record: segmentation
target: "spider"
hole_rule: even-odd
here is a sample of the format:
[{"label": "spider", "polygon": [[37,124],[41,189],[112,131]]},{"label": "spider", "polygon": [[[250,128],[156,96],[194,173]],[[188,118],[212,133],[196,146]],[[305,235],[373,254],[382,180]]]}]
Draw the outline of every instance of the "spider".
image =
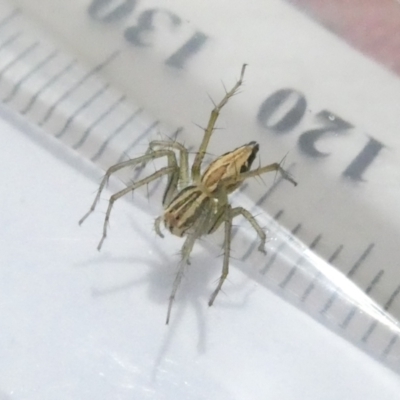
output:
[{"label": "spider", "polygon": [[247,220],[256,232],[260,240],[258,250],[266,254],[265,248],[266,234],[259,224],[249,211],[242,207],[231,207],[228,196],[242,185],[245,180],[272,171],[279,171],[283,177],[295,185],[297,184],[278,162],[251,170],[251,166],[259,150],[258,142],[252,141],[218,157],[201,173],[202,165],[210,139],[220,112],[230,99],[237,92],[243,81],[246,65],[244,63],[239,79],[233,87],[215,107],[212,111],[200,146],[190,170],[188,152],[184,145],[176,141],[156,140],[150,142],[147,152],[139,157],[118,163],[109,168],[101,182],[93,203],[88,212],[79,220],[80,225],[94,211],[109,177],[117,171],[127,167],[137,166],[142,169],[150,160],[167,157],[167,165],[148,176],[128,186],[110,197],[103,227],[103,235],[97,247],[99,251],[107,234],[107,227],[113,205],[118,199],[142,186],[166,175],[168,179],[162,202],[164,210],[163,214],[156,219],[154,224],[156,233],[162,238],[161,223],[173,234],[179,237],[186,237],[181,250],[181,264],[175,279],[169,299],[166,324],[169,323],[173,303],[183,275],[185,264],[190,264],[189,257],[197,238],[215,232],[223,223],[225,236],[223,246],[224,253],[222,271],[218,283],[207,304],[212,306],[228,275],[229,267],[232,222],[235,217],[242,216]]}]

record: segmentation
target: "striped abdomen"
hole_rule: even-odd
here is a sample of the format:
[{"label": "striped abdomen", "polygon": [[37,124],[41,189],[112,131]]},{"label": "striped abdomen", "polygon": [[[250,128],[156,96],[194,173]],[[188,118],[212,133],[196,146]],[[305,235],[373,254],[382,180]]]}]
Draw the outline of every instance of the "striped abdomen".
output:
[{"label": "striped abdomen", "polygon": [[168,207],[164,210],[164,223],[166,227],[173,234],[180,237],[185,235],[199,219],[204,210],[209,210],[211,198],[196,186],[189,186],[181,191],[172,201]]}]

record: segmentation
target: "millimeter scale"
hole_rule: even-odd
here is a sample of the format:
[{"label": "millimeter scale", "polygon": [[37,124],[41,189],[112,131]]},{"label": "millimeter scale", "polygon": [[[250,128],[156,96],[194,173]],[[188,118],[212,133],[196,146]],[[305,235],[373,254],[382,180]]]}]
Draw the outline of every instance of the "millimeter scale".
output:
[{"label": "millimeter scale", "polygon": [[[249,64],[242,90],[224,110],[219,123],[223,128],[214,135],[211,146],[213,154],[221,154],[253,139],[260,143],[262,164],[284,160],[299,185],[294,188],[278,176],[248,183],[233,199],[252,211],[266,227],[270,238],[267,257],[257,254],[257,239],[250,230],[235,231],[235,255],[232,264],[242,263],[259,285],[268,287],[314,318],[397,371],[400,366],[400,270],[399,260],[400,216],[398,212],[400,183],[399,128],[400,81],[397,76],[357,52],[289,5],[276,0],[270,8],[277,11],[264,16],[268,23],[254,19],[254,24],[246,27],[224,25],[229,16],[216,4],[212,14],[221,16],[218,24],[210,22],[208,13],[179,1],[167,5],[156,1],[114,1],[100,0],[68,2],[43,0],[38,4],[23,0],[14,2],[0,1],[0,96],[5,109],[22,117],[103,170],[116,163],[144,152],[149,141],[162,135],[177,138],[195,151],[202,133],[193,123],[206,123],[212,105],[207,95],[217,100],[224,94],[221,79],[228,89],[237,80],[243,61]],[[255,17],[256,10],[243,10],[243,24]],[[133,177],[129,174],[120,178],[127,182]],[[76,210],[78,219],[86,210]]]}]

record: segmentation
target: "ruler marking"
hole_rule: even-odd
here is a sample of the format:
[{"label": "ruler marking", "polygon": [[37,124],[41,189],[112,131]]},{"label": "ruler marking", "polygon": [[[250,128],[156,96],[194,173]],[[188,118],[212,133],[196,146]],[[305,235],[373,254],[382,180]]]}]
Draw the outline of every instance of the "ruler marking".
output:
[{"label": "ruler marking", "polygon": [[303,293],[303,294],[300,299],[302,303],[303,302],[304,303],[315,288],[317,284],[320,280],[323,275],[321,271],[318,271],[318,272],[314,278],[310,283]]},{"label": "ruler marking", "polygon": [[399,338],[398,335],[394,334],[390,340],[388,344],[385,349],[384,349],[382,353],[382,357],[385,358],[388,356],[394,346],[397,342]]},{"label": "ruler marking", "polygon": [[359,259],[353,266],[350,270],[346,275],[347,277],[351,278],[357,271],[361,265],[369,255],[374,247],[376,245],[372,243],[367,248],[363,253]]},{"label": "ruler marking", "polygon": [[[280,289],[285,289],[296,273],[298,269],[298,267],[302,265],[305,260],[305,256],[300,256],[289,272],[279,285]],[[318,234],[314,239],[310,245],[311,246],[308,246],[309,250],[313,250],[318,244],[322,237],[322,235]]]},{"label": "ruler marking", "polygon": [[12,35],[2,43],[0,45],[0,51],[7,47],[8,45],[12,43],[16,40],[17,40],[20,35],[21,37],[22,32],[20,31],[19,31]]},{"label": "ruler marking", "polygon": [[43,84],[31,98],[29,102],[27,104],[24,109],[20,110],[20,113],[24,115],[25,114],[30,111],[30,110],[33,106],[41,94],[59,80],[64,75],[69,72],[69,71],[77,62],[77,60],[72,60],[70,63],[57,73],[54,75]]},{"label": "ruler marking", "polygon": [[71,147],[75,150],[82,146],[85,142],[94,128],[103,120],[109,115],[126,99],[126,95],[123,95],[116,101],[106,110],[84,131],[82,137]]},{"label": "ruler marking", "polygon": [[[352,277],[362,264],[367,258],[370,254],[374,246],[373,242],[364,251],[359,258],[354,264],[353,266],[346,275],[348,278]],[[320,314],[325,314],[331,307],[338,296],[338,289],[336,289],[336,290],[330,297],[327,301],[322,309],[321,308]]]},{"label": "ruler marking", "polygon": [[380,280],[384,273],[384,270],[380,270],[378,273],[371,282],[369,286],[367,288],[365,292],[366,292],[368,295]]},{"label": "ruler marking", "polygon": [[[400,286],[398,286],[393,292],[387,301],[384,305],[383,309],[386,311],[390,308],[393,302],[400,292]],[[361,340],[364,342],[366,342],[377,327],[377,321],[373,321],[369,327],[366,331]]]},{"label": "ruler marking", "polygon": [[11,91],[2,101],[5,103],[7,103],[13,99],[22,85],[24,83],[33,75],[49,62],[57,56],[59,50],[55,50],[46,57],[36,65],[27,73],[16,83]]},{"label": "ruler marking", "polygon": [[377,322],[376,320],[372,322],[365,332],[361,339],[362,342],[367,342],[369,338],[376,328],[377,326]]},{"label": "ruler marking", "polygon": [[[272,255],[270,259],[266,264],[262,270],[259,272],[264,275],[268,272],[278,256],[281,251],[287,246],[287,242],[282,242],[278,247],[277,249]],[[302,227],[301,223],[297,224],[291,232],[291,233],[294,237],[297,233],[301,228]]]},{"label": "ruler marking", "polygon": [[336,299],[338,295],[338,293],[336,290],[330,297],[326,303],[325,304],[323,308],[321,309],[320,314],[325,314],[331,307]]},{"label": "ruler marking", "polygon": [[35,42],[29,46],[23,51],[20,53],[0,70],[0,80],[4,74],[18,62],[21,60],[30,53],[35,50],[35,48],[39,46],[39,42]]},{"label": "ruler marking", "polygon": [[78,115],[83,111],[89,107],[95,100],[103,95],[105,91],[109,88],[110,84],[107,83],[91,96],[87,99],[69,116],[61,130],[56,134],[55,135],[56,139],[62,137]]},{"label": "ruler marking", "polygon": [[144,109],[139,108],[127,118],[109,135],[109,137],[104,140],[97,152],[91,157],[91,161],[97,161],[104,153],[108,146],[110,142],[130,124],[143,110]]},{"label": "ruler marking", "polygon": [[[322,272],[320,271],[319,271],[313,280],[306,289],[303,294],[301,298],[301,302],[305,302],[311,293],[315,288],[317,284],[322,276]],[[328,262],[329,264],[333,264],[333,263],[343,249],[344,247],[343,245],[339,245],[335,250],[331,256],[329,257]]]},{"label": "ruler marking", "polygon": [[103,61],[90,70],[86,73],[74,84],[61,95],[53,104],[48,110],[42,119],[39,123],[40,126],[44,125],[50,118],[54,112],[57,107],[65,100],[86,81],[90,78],[95,75],[115,59],[119,55],[120,51],[119,50],[114,52]]},{"label": "ruler marking", "polygon": [[394,301],[397,296],[399,295],[400,291],[400,286],[398,286],[389,298],[387,302],[385,303],[384,308],[386,311],[390,308]]},{"label": "ruler marking", "polygon": [[118,162],[122,162],[126,155],[128,155],[130,150],[133,148],[145,137],[157,126],[159,125],[160,121],[156,120],[158,121],[153,122],[150,126],[143,131],[143,133],[138,136],[127,148],[122,154],[119,159]]},{"label": "ruler marking", "polygon": [[[342,329],[346,329],[351,321],[355,315],[358,308],[357,306],[352,306],[351,310],[350,311],[344,319],[340,326]],[[364,293],[369,294],[372,290],[379,282],[384,273],[384,270],[380,270],[372,280],[367,288],[366,289]]]},{"label": "ruler marking", "polygon": [[275,214],[274,219],[274,220],[278,221],[284,213],[284,209],[281,209]]},{"label": "ruler marking", "polygon": [[0,29],[7,25],[8,23],[18,15],[20,14],[20,10],[17,8],[16,8],[8,15],[1,20],[0,21]]}]

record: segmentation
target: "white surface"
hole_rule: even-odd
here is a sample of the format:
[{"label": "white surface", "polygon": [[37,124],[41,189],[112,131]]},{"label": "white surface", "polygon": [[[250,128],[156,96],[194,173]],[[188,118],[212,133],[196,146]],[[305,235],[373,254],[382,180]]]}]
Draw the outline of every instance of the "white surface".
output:
[{"label": "white surface", "polygon": [[[43,0],[39,8],[35,2],[19,0],[25,11],[35,14],[41,28],[52,27],[46,32],[32,28],[17,15],[14,25],[5,25],[10,35],[20,31],[25,32],[0,60],[3,68],[8,69],[0,83],[6,99],[19,88],[19,93],[8,105],[19,111],[34,99],[38,100],[25,117],[44,128],[50,135],[61,135],[67,146],[81,142],[80,138],[91,132],[80,151],[103,167],[110,167],[123,153],[133,157],[142,151],[155,130],[170,133],[178,126],[184,126],[181,139],[188,145],[198,144],[200,131],[193,128],[193,121],[203,125],[209,116],[211,105],[206,93],[216,100],[222,96],[222,85],[215,84],[220,78],[228,85],[237,78],[238,68],[243,61],[250,63],[243,90],[224,110],[217,125],[226,128],[225,133],[214,134],[209,152],[219,154],[243,144],[243,137],[261,143],[260,164],[283,159],[285,154],[299,185],[296,189],[285,183],[266,200],[261,198],[265,193],[265,185],[250,184],[247,194],[250,208],[256,200],[271,216],[283,213],[278,224],[291,230],[299,227],[297,236],[306,246],[316,242],[315,253],[304,256],[305,247],[301,244],[293,252],[279,251],[280,266],[273,260],[275,253],[269,251],[269,260],[274,261],[273,272],[256,281],[263,284],[273,282],[289,296],[301,298],[312,287],[312,293],[303,304],[312,312],[341,327],[341,334],[360,342],[378,355],[390,348],[388,358],[398,364],[400,347],[392,335],[399,329],[390,325],[377,327],[368,317],[368,311],[377,307],[366,297],[365,292],[384,308],[390,304],[389,313],[398,321],[400,317],[398,252],[400,187],[399,125],[400,82],[398,78],[362,55],[282,0],[241,2],[237,0],[229,3],[223,0],[215,7],[209,7],[199,0],[195,6],[181,0],[166,2],[155,0],[140,2],[140,7],[120,23],[103,24],[88,17],[86,0],[67,3],[60,0]],[[198,28],[209,36],[210,42],[180,72],[165,66],[165,59],[183,38],[179,29],[169,37],[170,25],[157,18],[154,47],[144,49],[132,47],[123,38],[124,29],[137,21],[141,12],[151,7],[150,2],[177,12],[184,22],[185,40]],[[308,106],[299,124],[284,135],[271,132],[256,116],[264,100],[276,90],[290,87],[304,93]],[[331,134],[317,140],[317,148],[331,155],[318,159],[301,149],[299,140],[307,132],[321,126],[318,115],[323,110],[329,110],[331,122],[335,115],[355,125],[347,134]],[[381,139],[385,147],[364,173],[365,182],[351,182],[343,177],[344,172],[368,141],[370,136]],[[28,80],[23,77],[55,46],[62,57]],[[342,295],[332,301],[325,279],[314,281],[316,263],[330,282],[334,275],[341,293],[345,287],[349,301]],[[46,86],[56,71],[81,53],[83,62],[54,85]],[[81,81],[94,65],[100,66],[116,50],[122,51],[95,77]],[[128,94],[135,104],[127,102],[103,119],[105,112],[123,93]],[[150,114],[150,120],[134,119],[133,124],[123,124],[142,105]],[[315,262],[318,258],[329,259],[339,249],[344,250],[335,258],[334,268]],[[100,99],[96,97],[105,80],[109,80],[113,91]],[[170,130],[159,126],[148,132],[154,117],[169,125]],[[23,52],[40,42],[40,50],[27,56]],[[280,250],[279,240],[270,240],[275,250]],[[268,119],[278,120],[285,107]],[[371,256],[361,256],[374,244]],[[240,22],[232,18],[232,11],[241,16]],[[242,256],[235,246],[237,259]],[[152,209],[156,215],[157,201]],[[269,237],[275,239],[273,228]],[[309,257],[313,262],[302,262]],[[47,88],[43,93],[37,88]]]},{"label": "white surface", "polygon": [[[214,268],[217,254],[210,254],[201,246],[197,247],[174,309],[171,326],[164,326],[168,298],[177,262],[180,240],[176,238],[156,239],[152,227],[152,218],[127,202],[119,202],[112,219],[110,234],[100,254],[95,250],[100,235],[104,205],[81,229],[76,223],[90,204],[96,184],[78,170],[90,173],[90,168],[56,142],[36,134],[26,135],[4,122],[0,122],[3,141],[0,150],[0,166],[2,173],[0,213],[0,327],[0,399],[86,399],[339,399],[399,399],[400,381],[396,375],[282,300],[245,277],[236,269],[232,269],[228,283],[214,307],[209,309],[206,304],[220,267]],[[152,205],[157,208],[158,199],[151,199]]]}]

